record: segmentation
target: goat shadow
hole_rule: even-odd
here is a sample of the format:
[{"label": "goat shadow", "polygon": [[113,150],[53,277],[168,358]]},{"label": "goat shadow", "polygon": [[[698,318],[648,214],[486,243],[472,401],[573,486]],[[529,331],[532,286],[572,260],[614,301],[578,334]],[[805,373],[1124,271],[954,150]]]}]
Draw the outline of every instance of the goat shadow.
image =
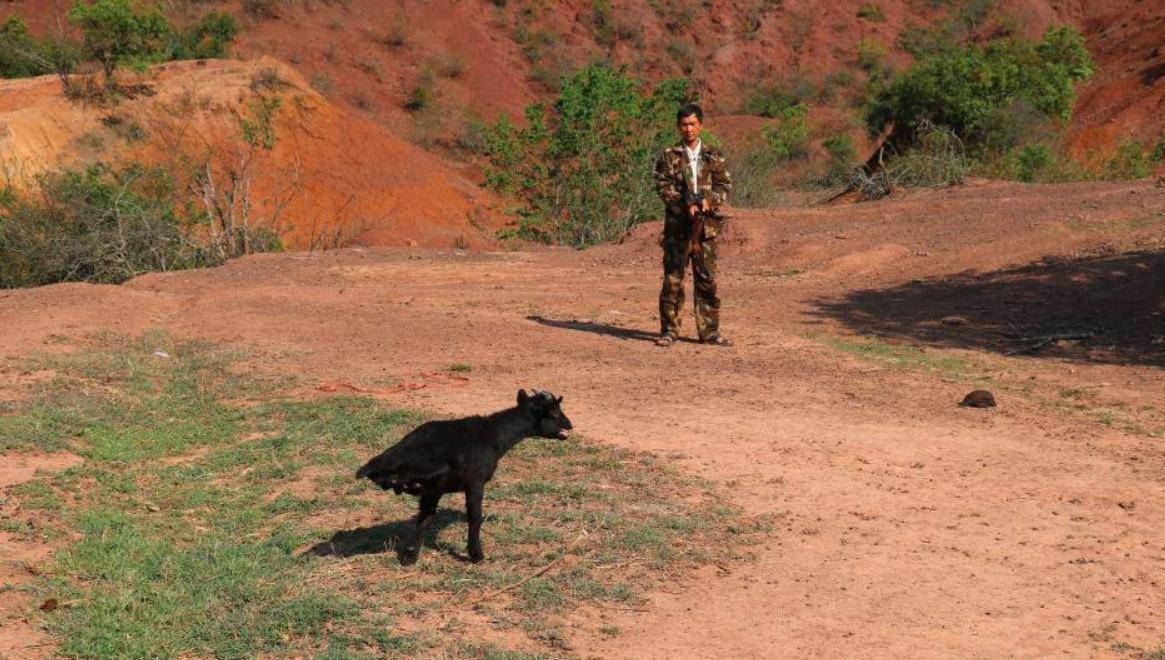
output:
[{"label": "goat shadow", "polygon": [[[659,338],[659,334],[631,328],[627,328],[607,324],[592,322],[559,320],[551,319],[536,315],[530,315],[525,319],[550,327],[585,332],[627,340],[635,340],[653,342]],[[677,341],[691,343],[699,343],[690,338],[680,337]]]},{"label": "goat shadow", "polygon": [[[332,557],[347,558],[360,555],[379,554],[395,551],[399,561],[406,541],[415,528],[415,518],[411,517],[404,520],[379,524],[372,526],[337,531],[328,540],[320,542],[306,549],[303,553],[320,557]],[[437,513],[422,539],[421,550],[427,547],[442,551],[459,560],[468,561],[468,557],[451,546],[437,541],[437,537],[444,528],[455,523],[467,521],[465,512],[442,507]]]}]

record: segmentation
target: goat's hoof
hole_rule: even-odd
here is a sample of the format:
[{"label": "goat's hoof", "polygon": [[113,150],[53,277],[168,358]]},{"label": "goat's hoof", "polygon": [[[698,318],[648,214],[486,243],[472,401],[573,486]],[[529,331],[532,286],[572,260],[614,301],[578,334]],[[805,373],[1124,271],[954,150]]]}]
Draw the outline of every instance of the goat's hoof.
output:
[{"label": "goat's hoof", "polygon": [[469,550],[468,555],[469,561],[473,563],[478,563],[484,560],[484,553],[479,549],[477,550]]},{"label": "goat's hoof", "polygon": [[418,558],[419,552],[417,549],[406,549],[401,554],[399,559],[402,566],[406,566],[415,564]]}]

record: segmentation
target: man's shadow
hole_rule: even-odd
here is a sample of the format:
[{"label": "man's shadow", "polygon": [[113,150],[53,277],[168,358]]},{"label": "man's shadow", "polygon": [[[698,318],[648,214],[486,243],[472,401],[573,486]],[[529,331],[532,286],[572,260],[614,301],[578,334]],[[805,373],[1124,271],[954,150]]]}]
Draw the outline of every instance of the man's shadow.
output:
[{"label": "man's shadow", "polygon": [[[335,557],[346,558],[361,555],[386,553],[392,551],[396,553],[399,561],[406,542],[415,528],[415,518],[411,517],[405,520],[335,532],[330,539],[316,544],[302,553],[322,557]],[[454,523],[467,520],[464,511],[442,508],[437,513],[422,539],[421,548],[430,547],[444,552],[457,559],[468,561],[468,557],[458,551],[452,546],[437,542],[437,537],[441,530]]]},{"label": "man's shadow", "polygon": [[[625,328],[607,324],[579,321],[554,320],[535,315],[525,317],[529,320],[549,327],[572,330],[613,337],[624,340],[634,340],[654,342],[659,338],[659,334],[655,334],[632,328]],[[679,338],[680,342],[697,343],[691,338]]]}]

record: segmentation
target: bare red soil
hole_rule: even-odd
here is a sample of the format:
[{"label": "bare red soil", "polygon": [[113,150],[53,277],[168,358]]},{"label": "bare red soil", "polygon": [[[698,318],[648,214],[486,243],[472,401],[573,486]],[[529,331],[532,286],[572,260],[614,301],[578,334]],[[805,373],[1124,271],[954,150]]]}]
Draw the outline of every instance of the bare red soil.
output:
[{"label": "bare red soil", "polygon": [[[151,91],[108,108],[72,103],[63,98],[55,76],[0,82],[0,174],[20,183],[51,167],[131,159],[165,166],[177,173],[176,153],[197,157],[211,153],[216,166],[237,163],[242,149],[240,118],[253,116],[252,104],[260,92],[278,95],[281,101],[275,123],[276,143],[270,153],[260,149],[253,168],[253,202],[258,216],[269,218],[276,195],[290,199],[279,219],[287,247],[304,249],[315,241],[329,248],[327,239],[382,245],[444,247],[482,247],[494,243],[489,231],[503,225],[493,198],[444,162],[366,118],[330,103],[289,67],[267,57],[252,61],[179,62],[157,67],[137,78],[124,73],[124,84],[146,85]],[[145,136],[141,141],[127,140],[117,132],[132,123],[140,126]],[[275,80],[271,91],[255,83],[265,75]]]},{"label": "bare red soil", "polygon": [[[861,655],[875,657],[1110,655],[1118,648],[1156,649],[1165,642],[1165,455],[1160,442],[1165,423],[1165,190],[1146,183],[1043,186],[979,183],[861,205],[736,214],[725,237],[722,264],[724,328],[737,346],[723,350],[685,342],[665,351],[652,345],[659,274],[658,226],[644,226],[621,244],[582,252],[553,249],[496,253],[374,249],[248,257],[218,269],[147,275],[120,286],[69,284],[0,293],[0,359],[15,361],[59,335],[77,336],[101,330],[136,334],[150,328],[249,347],[254,369],[293,372],[309,386],[360,391],[448,415],[505,406],[519,387],[545,387],[563,393],[578,431],[601,441],[656,452],[681,468],[722,482],[750,515],[772,515],[777,525],[753,563],[691,574],[652,598],[646,612],[580,611],[574,649],[597,657],[764,657]],[[977,411],[956,406],[967,390],[993,389],[1000,407]],[[468,381],[434,377],[454,363],[471,364]],[[612,640],[589,633],[599,620],[622,629]]]},{"label": "bare red soil", "polygon": [[[608,56],[650,80],[687,75],[721,114],[735,112],[746,90],[767,82],[791,82],[801,78],[820,84],[827,75],[849,70],[860,83],[859,48],[862,41],[884,45],[889,62],[902,66],[910,57],[897,48],[897,38],[907,27],[931,25],[946,16],[928,3],[911,0],[877,1],[881,19],[859,17],[862,0],[822,3],[806,0],[726,2],[706,6],[692,1],[669,3],[629,0],[612,2],[608,22],[616,38],[604,39],[590,0],[545,3],[448,0],[397,0],[393,2],[324,2],[276,3],[277,18],[250,18],[235,1],[216,5],[241,17],[243,27],[237,50],[244,59],[270,55],[293,65],[337,104],[384,124],[399,134],[448,137],[458,131],[466,113],[492,119],[500,111],[518,118],[524,105],[547,94],[542,81],[553,79],[556,67]],[[1158,3],[1144,0],[1001,0],[980,29],[984,36],[1015,29],[1037,39],[1049,25],[1068,24],[1082,30],[1099,70],[1082,95],[1071,127],[1073,144],[1078,151],[1109,150],[1123,138],[1156,139],[1165,128],[1162,73],[1165,62],[1165,15]],[[420,125],[403,105],[425,68],[435,72],[439,98],[437,116],[420,124],[440,124],[446,130]],[[52,31],[65,4],[55,0],[13,0],[0,7],[0,18],[15,13],[26,17],[38,32]],[[210,6],[191,2],[172,10],[178,23],[192,22]],[[532,58],[522,53],[530,39],[546,41]],[[841,108],[849,100],[843,91],[832,103]]]}]

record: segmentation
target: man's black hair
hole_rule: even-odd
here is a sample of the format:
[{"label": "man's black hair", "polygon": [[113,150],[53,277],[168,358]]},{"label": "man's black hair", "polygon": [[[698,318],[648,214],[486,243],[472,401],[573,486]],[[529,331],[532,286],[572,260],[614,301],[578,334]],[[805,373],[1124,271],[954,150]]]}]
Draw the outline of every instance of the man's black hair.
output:
[{"label": "man's black hair", "polygon": [[703,123],[703,112],[701,107],[695,103],[689,102],[680,106],[677,112],[676,119],[677,124],[684,118],[690,116],[695,115],[700,122]]}]

